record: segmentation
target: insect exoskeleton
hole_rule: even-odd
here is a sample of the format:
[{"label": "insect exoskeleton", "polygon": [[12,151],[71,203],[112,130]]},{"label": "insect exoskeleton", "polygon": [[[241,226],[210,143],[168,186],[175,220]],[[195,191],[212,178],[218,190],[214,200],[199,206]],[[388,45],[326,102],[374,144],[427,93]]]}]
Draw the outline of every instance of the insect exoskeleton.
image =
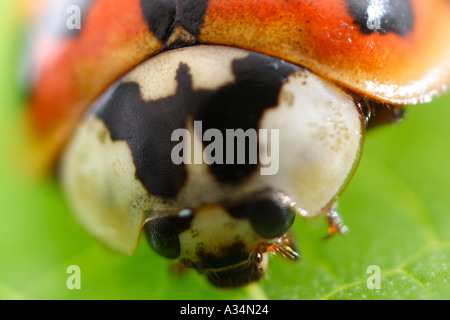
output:
[{"label": "insect exoskeleton", "polygon": [[131,253],[135,247],[142,227],[155,251],[179,262],[179,266],[191,266],[206,274],[213,283],[220,286],[237,286],[256,280],[265,273],[268,252],[279,252],[295,260],[298,254],[289,233],[296,215],[314,217],[329,212],[354,171],[360,156],[364,134],[364,116],[352,95],[303,68],[273,57],[237,48],[211,45],[199,45],[161,53],[140,64],[112,84],[85,113],[63,155],[60,172],[65,193],[79,220],[95,235],[105,243],[122,252]]}]

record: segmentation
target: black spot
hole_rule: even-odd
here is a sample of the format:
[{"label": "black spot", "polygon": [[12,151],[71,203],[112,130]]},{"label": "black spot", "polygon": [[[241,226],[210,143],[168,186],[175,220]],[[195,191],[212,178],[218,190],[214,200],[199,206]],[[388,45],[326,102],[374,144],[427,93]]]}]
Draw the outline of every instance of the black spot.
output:
[{"label": "black spot", "polygon": [[148,25],[149,28],[153,33],[158,40],[164,41],[169,35],[173,27],[176,17],[176,0],[141,0],[140,2],[144,19]]},{"label": "black spot", "polygon": [[[151,194],[168,197],[174,197],[179,189],[185,184],[186,172],[183,164],[175,165],[171,158],[172,149],[181,142],[171,140],[172,133],[177,129],[186,127],[188,116],[193,120],[201,120],[203,125],[202,132],[214,127],[224,133],[226,129],[258,129],[260,118],[266,109],[276,106],[280,90],[288,74],[301,69],[280,60],[251,52],[247,58],[234,61],[232,65],[236,81],[217,90],[193,90],[189,66],[181,63],[177,71],[176,79],[178,86],[175,94],[158,100],[145,102],[141,99],[139,84],[132,82],[121,83],[106,102],[97,112],[97,116],[102,119],[109,130],[113,140],[126,140],[132,152],[137,177]],[[247,177],[258,168],[258,164],[211,164],[210,169],[219,181],[233,183],[238,182]],[[224,142],[224,159],[226,159],[226,147]],[[238,153],[235,152],[235,161]]]},{"label": "black spot", "polygon": [[185,110],[178,105],[177,95],[156,101],[145,102],[141,99],[139,84],[132,82],[120,84],[106,103],[97,113],[98,117],[102,119],[109,130],[113,141],[120,140],[126,140],[133,154],[133,160],[136,167],[136,173],[137,177],[151,194],[168,197],[174,196],[183,185],[187,176],[183,166],[176,166],[171,160],[171,151],[177,142],[171,142],[171,136],[174,129],[185,127]]},{"label": "black spot", "polygon": [[393,32],[403,36],[414,29],[414,15],[410,0],[346,0],[349,8],[349,12],[353,17],[363,33],[368,34],[375,32],[386,34],[390,32]]},{"label": "black spot", "polygon": [[[147,23],[150,29],[158,39],[165,43],[170,37],[176,26],[180,25],[195,37],[196,37],[202,25],[208,2],[207,0],[141,0],[140,2],[144,19]],[[183,46],[180,40],[174,43],[179,47]],[[175,47],[173,42],[170,47],[171,48]],[[190,41],[188,45],[192,44]]]},{"label": "black spot", "polygon": [[203,21],[207,8],[208,0],[178,0],[177,3],[178,12],[177,13],[177,18],[182,26],[193,35],[197,35],[203,23]]},{"label": "black spot", "polygon": [[[259,122],[264,111],[278,104],[278,98],[281,87],[288,75],[294,71],[293,66],[272,58],[256,54],[253,58],[238,60],[233,63],[233,70],[238,83],[219,89],[207,102],[197,119],[203,121],[203,131],[212,128],[219,129],[224,137],[226,137],[226,130],[231,129],[235,130],[240,129],[251,135],[249,129],[257,131]],[[234,140],[234,164],[226,163],[222,164],[214,163],[210,166],[211,170],[220,181],[237,182],[244,179],[258,167],[258,163],[252,164],[250,160],[250,138],[245,139],[245,148],[238,150],[238,140]],[[238,164],[238,152],[245,152],[245,164]],[[225,142],[222,152],[225,161],[227,157],[227,150]],[[259,154],[258,148],[253,158]]]}]

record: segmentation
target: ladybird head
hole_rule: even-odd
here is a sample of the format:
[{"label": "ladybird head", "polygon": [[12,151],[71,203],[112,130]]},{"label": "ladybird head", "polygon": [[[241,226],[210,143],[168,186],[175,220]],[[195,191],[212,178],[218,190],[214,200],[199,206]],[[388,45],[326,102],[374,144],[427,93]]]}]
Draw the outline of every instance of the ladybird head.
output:
[{"label": "ladybird head", "polygon": [[172,259],[178,259],[180,267],[193,267],[202,273],[205,273],[213,284],[223,287],[231,287],[240,286],[256,280],[265,274],[267,265],[267,247],[285,236],[292,225],[296,214],[295,203],[285,194],[271,190],[267,190],[252,195],[231,204],[213,205],[204,207],[197,210],[183,209],[176,214],[170,213],[162,213],[148,218],[144,228],[145,233],[152,247],[160,254]]}]

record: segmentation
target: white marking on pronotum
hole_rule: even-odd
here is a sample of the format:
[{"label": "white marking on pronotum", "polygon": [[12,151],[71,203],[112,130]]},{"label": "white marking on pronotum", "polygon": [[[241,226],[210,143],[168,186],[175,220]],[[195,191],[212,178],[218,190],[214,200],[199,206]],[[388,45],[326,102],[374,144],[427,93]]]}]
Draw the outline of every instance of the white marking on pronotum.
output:
[{"label": "white marking on pronotum", "polygon": [[[171,137],[171,141],[178,141],[179,143],[173,147],[171,154],[172,162],[177,165],[182,164],[202,164],[203,162],[209,165],[214,164],[235,164],[235,159],[237,164],[245,164],[246,155],[248,155],[248,164],[257,164],[259,159],[261,166],[260,171],[261,175],[274,175],[278,172],[279,166],[279,129],[259,129],[258,132],[254,129],[250,128],[245,131],[242,129],[225,129],[225,136],[219,129],[211,128],[202,133],[202,121],[194,121],[194,128],[195,136],[191,138],[191,133],[186,128],[180,128],[173,131]],[[201,141],[211,143],[202,150],[200,146]],[[191,152],[192,140],[194,145],[193,152]],[[223,153],[225,143],[226,157]],[[193,153],[193,163],[191,158]]]}]

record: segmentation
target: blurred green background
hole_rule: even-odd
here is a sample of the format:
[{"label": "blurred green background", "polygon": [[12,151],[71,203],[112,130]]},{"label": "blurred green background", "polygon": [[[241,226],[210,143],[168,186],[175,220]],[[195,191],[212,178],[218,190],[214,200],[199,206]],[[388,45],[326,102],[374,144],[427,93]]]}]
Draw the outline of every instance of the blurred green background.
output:
[{"label": "blurred green background", "polygon": [[[275,256],[270,259],[269,275],[257,284],[242,289],[222,290],[211,287],[204,278],[192,271],[178,278],[171,271],[171,263],[153,252],[143,240],[135,255],[126,257],[106,249],[92,238],[74,221],[54,180],[35,180],[22,174],[14,153],[22,130],[18,118],[25,98],[17,86],[17,70],[22,42],[19,19],[13,12],[13,1],[2,0],[0,5],[0,146],[2,151],[0,159],[0,299],[446,299],[450,299],[450,127],[450,96],[441,97],[429,104],[409,108],[404,123],[374,130],[367,135],[363,156],[355,177],[339,202],[339,211],[350,231],[346,236],[338,236],[326,241],[322,239],[326,234],[325,219],[306,220],[297,217],[294,229],[302,257],[299,263],[293,264]],[[81,272],[81,289],[69,290],[66,285],[69,265],[79,265]],[[381,289],[369,289],[366,282],[372,274],[366,270],[373,265],[379,266],[381,274]]]}]

